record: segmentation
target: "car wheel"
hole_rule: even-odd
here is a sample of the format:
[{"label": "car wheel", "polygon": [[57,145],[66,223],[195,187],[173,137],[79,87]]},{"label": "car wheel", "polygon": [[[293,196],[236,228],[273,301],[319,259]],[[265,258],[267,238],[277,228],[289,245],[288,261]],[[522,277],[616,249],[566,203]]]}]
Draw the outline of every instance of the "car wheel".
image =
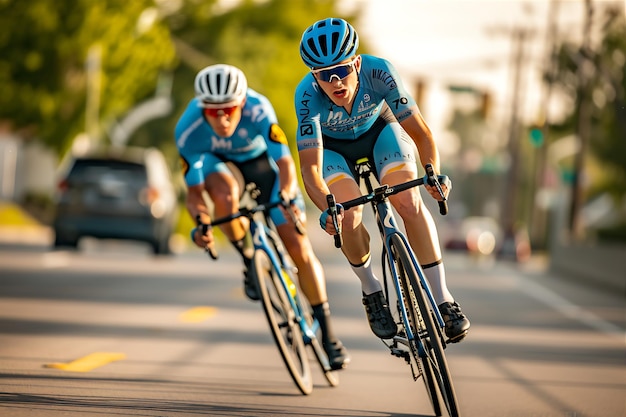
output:
[{"label": "car wheel", "polygon": [[55,233],[54,246],[56,248],[63,248],[76,249],[78,245],[78,237],[73,237],[65,236],[62,234],[57,232]]},{"label": "car wheel", "polygon": [[171,254],[171,251],[169,245],[169,239],[164,239],[157,241],[152,242],[152,249],[154,254],[157,255],[167,255]]}]

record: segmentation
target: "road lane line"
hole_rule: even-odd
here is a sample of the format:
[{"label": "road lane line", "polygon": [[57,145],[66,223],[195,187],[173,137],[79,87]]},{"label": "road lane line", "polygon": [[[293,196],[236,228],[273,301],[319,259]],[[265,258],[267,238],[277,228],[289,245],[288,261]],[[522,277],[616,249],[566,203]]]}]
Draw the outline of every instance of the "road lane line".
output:
[{"label": "road lane line", "polygon": [[70,372],[87,372],[112,362],[122,360],[126,358],[126,355],[122,353],[108,352],[96,352],[67,363],[53,363],[44,365],[45,367],[58,369]]},{"label": "road lane line", "polygon": [[199,306],[190,309],[184,312],[179,315],[179,320],[183,322],[192,323],[196,323],[204,321],[216,315],[217,313],[217,308],[208,306]]},{"label": "road lane line", "polygon": [[553,308],[566,317],[580,322],[608,336],[618,339],[622,341],[626,341],[626,334],[623,329],[609,322],[586,310],[581,307],[570,302],[556,293],[545,287],[529,281],[522,282],[518,280],[518,284],[523,291],[530,296],[542,302],[546,305]]}]

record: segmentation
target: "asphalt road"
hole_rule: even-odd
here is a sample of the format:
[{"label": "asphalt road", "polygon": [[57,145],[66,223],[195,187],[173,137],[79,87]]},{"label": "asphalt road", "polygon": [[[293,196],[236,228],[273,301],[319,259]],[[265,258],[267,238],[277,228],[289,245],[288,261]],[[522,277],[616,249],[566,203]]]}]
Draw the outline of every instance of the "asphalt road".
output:
[{"label": "asphalt road", "polygon": [[[406,364],[391,355],[368,329],[360,299],[358,282],[330,241],[318,251],[326,269],[335,327],[353,357],[349,368],[341,372],[339,386],[331,389],[314,366],[315,391],[307,397],[300,394],[286,372],[269,333],[260,305],[244,298],[241,286],[241,267],[231,248],[222,248],[220,261],[214,263],[197,250],[162,259],[154,259],[145,247],[128,243],[85,241],[78,253],[49,252],[45,246],[5,243],[0,245],[0,417],[60,416],[432,416],[422,381],[413,382]],[[459,254],[447,254],[448,284],[473,323],[467,340],[446,350],[464,417],[626,417],[625,295],[607,293],[551,277],[537,263],[522,267],[509,263],[480,263]]]}]

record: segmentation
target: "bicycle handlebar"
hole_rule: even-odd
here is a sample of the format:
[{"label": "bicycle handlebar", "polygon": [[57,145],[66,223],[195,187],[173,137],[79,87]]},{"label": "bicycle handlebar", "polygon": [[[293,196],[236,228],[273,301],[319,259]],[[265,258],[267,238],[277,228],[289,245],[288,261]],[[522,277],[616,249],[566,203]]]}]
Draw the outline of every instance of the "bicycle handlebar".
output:
[{"label": "bicycle handlebar", "polygon": [[[198,215],[196,219],[198,227],[201,227],[203,235],[207,233],[212,227],[229,222],[238,218],[243,217],[252,218],[256,212],[266,212],[275,207],[282,206],[287,212],[294,223],[297,233],[304,235],[305,229],[300,220],[296,215],[292,206],[295,202],[295,199],[289,200],[281,190],[280,200],[269,203],[259,204],[251,208],[245,207],[240,207],[239,211],[229,215],[213,220],[208,224],[202,222]],[[213,246],[207,247],[205,249],[208,255],[215,260],[219,258],[217,252]]]},{"label": "bicycle handlebar", "polygon": [[[434,169],[430,163],[425,166],[426,172],[426,176],[393,186],[382,185],[370,193],[345,202],[340,203],[345,210],[374,201],[382,201],[386,199],[390,196],[414,187],[423,185],[426,183],[436,188],[443,200],[438,201],[440,214],[445,216],[448,212],[447,200],[441,187],[441,183],[450,184],[449,178],[444,175],[434,175]],[[341,230],[338,228],[336,204],[334,194],[329,194],[326,196],[330,215],[332,216],[333,223],[338,233],[334,236],[336,248],[340,248],[342,244]]]}]

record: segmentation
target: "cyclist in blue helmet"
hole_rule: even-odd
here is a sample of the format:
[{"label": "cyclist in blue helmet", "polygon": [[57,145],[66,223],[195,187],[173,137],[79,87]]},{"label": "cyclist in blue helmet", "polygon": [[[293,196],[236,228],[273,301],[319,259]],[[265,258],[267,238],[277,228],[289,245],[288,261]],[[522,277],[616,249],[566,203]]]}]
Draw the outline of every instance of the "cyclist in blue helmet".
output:
[{"label": "cyclist in blue helmet", "polygon": [[[329,234],[337,233],[328,214],[326,195],[332,192],[340,202],[359,197],[361,192],[355,179],[354,165],[357,160],[367,156],[380,183],[397,184],[418,178],[418,161],[423,166],[431,163],[438,173],[440,169],[439,153],[431,132],[416,103],[405,87],[394,66],[385,59],[357,53],[359,42],[358,34],[347,21],[337,18],[328,18],[317,22],[304,31],[300,45],[301,58],[310,71],[298,85],[295,95],[295,108],[298,119],[297,140],[302,177],[308,196],[322,212],[319,225]],[[391,197],[391,203],[402,218],[410,242],[423,269],[446,324],[446,334],[453,343],[462,340],[468,332],[470,323],[447,287],[444,266],[436,227],[430,212],[424,204],[416,187]],[[342,251],[361,282],[365,310],[373,333],[380,338],[391,338],[397,333],[397,327],[381,289],[381,283],[372,271],[371,262],[370,236],[362,222],[362,206],[344,212],[339,205],[339,219],[344,241]],[[432,197],[439,200],[441,196],[434,187],[425,186]],[[445,195],[450,193],[450,185],[441,184]]]},{"label": "cyclist in blue helmet", "polygon": [[[241,189],[239,175],[245,184],[256,183],[256,200],[260,205],[277,199],[280,191],[295,201],[294,211],[305,225],[306,219],[303,195],[297,183],[295,165],[290,152],[286,136],[280,127],[273,107],[266,97],[248,87],[246,76],[239,68],[224,64],[215,64],[198,71],[194,82],[195,94],[178,121],[175,130],[176,145],[181,158],[184,178],[187,187],[186,200],[187,210],[193,219],[199,218],[202,223],[210,224],[211,214],[221,217],[234,213],[239,208]],[[285,247],[297,267],[299,284],[313,308],[313,314],[320,324],[323,345],[334,369],[341,369],[349,363],[350,355],[336,336],[332,328],[323,266],[315,254],[307,234],[298,234],[292,220],[277,207],[269,211],[271,218]],[[258,288],[247,274],[253,252],[253,245],[247,223],[242,219],[236,219],[220,228],[243,258],[244,266],[244,293],[252,300],[259,300]],[[191,232],[191,238],[197,246],[204,248],[214,245],[213,231],[209,229],[203,234],[202,228],[196,227]],[[213,204],[212,214],[205,198],[205,192]]]}]

